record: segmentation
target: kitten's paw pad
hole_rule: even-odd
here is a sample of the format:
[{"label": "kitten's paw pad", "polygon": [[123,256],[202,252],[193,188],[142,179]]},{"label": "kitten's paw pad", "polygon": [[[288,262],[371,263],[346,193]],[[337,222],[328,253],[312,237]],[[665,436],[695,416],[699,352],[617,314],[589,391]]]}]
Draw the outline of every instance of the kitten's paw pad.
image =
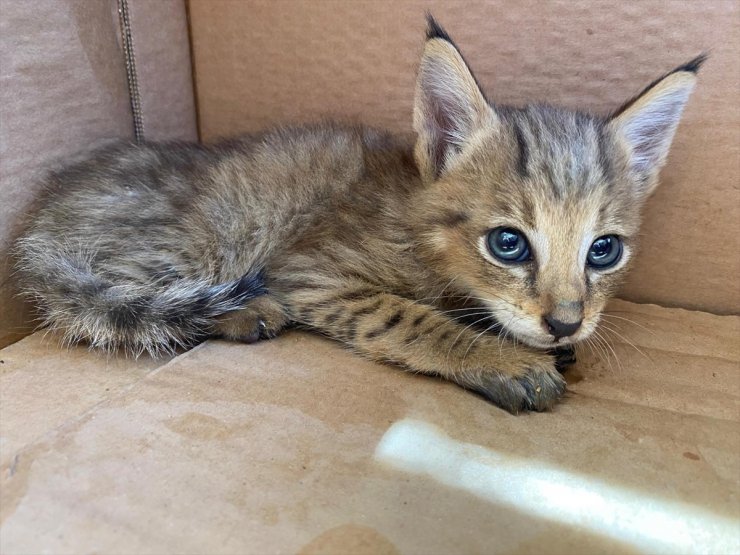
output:
[{"label": "kitten's paw pad", "polygon": [[528,368],[523,372],[515,376],[496,372],[487,372],[481,374],[467,384],[469,388],[479,393],[498,406],[514,414],[524,411],[544,411],[550,409],[562,396],[566,389],[566,382],[552,364],[542,364]]}]

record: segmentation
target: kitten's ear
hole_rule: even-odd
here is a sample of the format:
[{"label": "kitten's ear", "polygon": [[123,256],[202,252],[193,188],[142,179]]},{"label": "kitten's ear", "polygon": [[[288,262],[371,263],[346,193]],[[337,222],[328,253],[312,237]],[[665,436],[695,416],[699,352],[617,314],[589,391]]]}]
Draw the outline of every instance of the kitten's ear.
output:
[{"label": "kitten's ear", "polygon": [[610,123],[625,146],[629,155],[631,169],[643,186],[642,194],[650,194],[657,183],[658,172],[663,167],[684,107],[695,85],[697,73],[707,55],[702,55],[679,67],[652,83],[644,91],[621,107],[612,117]]},{"label": "kitten's ear", "polygon": [[447,33],[428,15],[427,37],[417,79],[414,108],[414,128],[418,135],[415,153],[417,163],[425,181],[435,180],[448,168],[478,130],[498,123],[498,118],[486,100],[469,67]]}]

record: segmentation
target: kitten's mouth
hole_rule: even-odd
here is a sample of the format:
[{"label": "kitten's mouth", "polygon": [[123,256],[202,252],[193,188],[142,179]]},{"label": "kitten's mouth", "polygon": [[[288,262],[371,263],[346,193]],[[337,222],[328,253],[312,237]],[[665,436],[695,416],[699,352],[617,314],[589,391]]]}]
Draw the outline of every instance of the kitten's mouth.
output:
[{"label": "kitten's mouth", "polygon": [[529,336],[516,336],[518,340],[533,347],[547,349],[570,347],[579,341],[579,340],[573,337],[567,337],[558,339],[544,340]]},{"label": "kitten's mouth", "polygon": [[577,332],[570,336],[557,338],[544,332],[531,333],[531,330],[534,326],[528,323],[522,318],[510,318],[508,324],[502,324],[500,320],[495,315],[491,315],[490,321],[495,323],[488,328],[501,337],[511,339],[535,348],[548,350],[552,349],[571,348],[576,344],[589,335],[585,326],[581,327]]}]

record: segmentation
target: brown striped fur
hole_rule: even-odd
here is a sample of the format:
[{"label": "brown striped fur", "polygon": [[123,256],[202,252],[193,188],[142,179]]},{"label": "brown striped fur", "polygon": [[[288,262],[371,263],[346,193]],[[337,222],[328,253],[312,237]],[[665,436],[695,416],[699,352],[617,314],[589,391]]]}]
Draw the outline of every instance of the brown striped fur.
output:
[{"label": "brown striped fur", "polygon": [[[214,335],[249,342],[274,336],[288,324],[304,325],[342,341],[363,355],[419,372],[441,376],[478,392],[509,411],[548,409],[566,389],[551,350],[585,339],[593,330],[606,300],[612,295],[635,250],[641,207],[654,186],[698,67],[683,66],[657,82],[613,117],[600,117],[541,105],[516,109],[489,104],[450,37],[431,19],[417,84],[414,124],[419,138],[415,146],[370,128],[329,123],[278,129],[212,146],[169,144],[119,145],[92,154],[87,160],[51,174],[46,183],[49,199],[17,246],[22,286],[37,302],[48,326],[61,329],[70,341],[86,341],[99,348],[156,352]],[[484,246],[487,232],[500,225],[522,229],[532,246],[532,261],[507,266],[494,259]],[[618,234],[625,244],[625,258],[613,269],[595,272],[584,265],[584,252],[596,236]],[[584,318],[576,334],[556,341],[548,332],[542,317],[550,313],[562,320]]]}]

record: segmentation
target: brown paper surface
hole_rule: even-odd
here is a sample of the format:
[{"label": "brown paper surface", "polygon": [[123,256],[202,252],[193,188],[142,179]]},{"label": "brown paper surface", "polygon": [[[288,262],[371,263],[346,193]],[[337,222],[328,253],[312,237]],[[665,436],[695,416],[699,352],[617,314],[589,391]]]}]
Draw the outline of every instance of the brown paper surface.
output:
[{"label": "brown paper surface", "polygon": [[740,319],[617,301],[610,305],[612,360],[581,350],[578,364],[567,372],[570,393],[552,413],[511,416],[452,384],[366,361],[325,339],[298,331],[252,345],[210,341],[167,362],[113,360],[78,347],[64,351],[34,335],[0,352],[0,416],[1,478],[0,551],[5,554],[37,552],[112,553],[373,553],[434,554],[453,553],[736,552],[740,546],[740,371]]},{"label": "brown paper surface", "polygon": [[707,50],[711,57],[701,71],[698,86],[687,107],[658,190],[646,209],[643,248],[622,294],[629,300],[729,314],[740,312],[740,150],[740,56],[740,18],[738,3],[732,0],[693,1],[531,0],[438,0],[268,1],[190,0],[190,14],[201,136],[206,140],[274,125],[329,117],[353,119],[403,133],[410,132],[415,72],[423,42],[425,10],[431,10],[456,40],[492,101],[516,104],[541,101],[607,114],[657,77]]}]

